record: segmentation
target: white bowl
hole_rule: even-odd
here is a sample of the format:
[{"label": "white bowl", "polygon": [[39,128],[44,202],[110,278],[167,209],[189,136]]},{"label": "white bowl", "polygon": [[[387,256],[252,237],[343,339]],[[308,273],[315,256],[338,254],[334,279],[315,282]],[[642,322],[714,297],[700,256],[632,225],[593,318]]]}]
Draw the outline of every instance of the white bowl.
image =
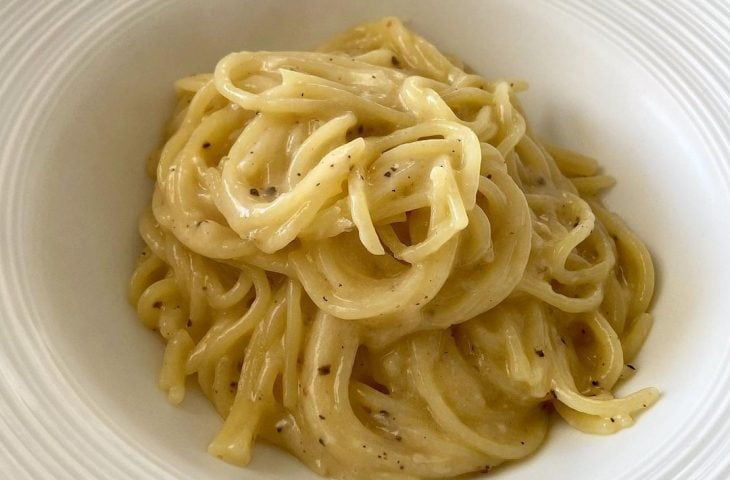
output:
[{"label": "white bowl", "polygon": [[141,243],[136,232],[137,217],[150,199],[151,184],[144,175],[145,157],[155,145],[172,106],[172,81],[190,73],[212,70],[218,58],[233,50],[307,49],[354,23],[387,15],[399,15],[444,51],[457,54],[485,77],[522,77],[532,85],[523,99],[529,119],[544,138],[599,158],[606,171],[619,179],[607,201],[650,246],[658,271],[655,326],[637,362],[641,370],[623,389],[656,385],[664,397],[629,429],[608,437],[589,436],[556,424],[544,448],[530,458],[494,473],[499,479],[730,479],[730,292],[730,150],[728,134],[730,15],[724,6],[661,3],[586,5],[581,2],[440,1],[340,2],[333,0],[290,1],[220,0],[213,1],[37,2],[4,2],[0,14],[0,304],[0,477],[16,479],[179,479],[317,478],[292,458],[262,444],[256,447],[250,468],[238,469],[207,456],[206,446],[222,422],[200,394],[191,394],[181,407],[171,407],[155,385],[163,347],[157,336],[142,328],[125,297],[126,285]]}]

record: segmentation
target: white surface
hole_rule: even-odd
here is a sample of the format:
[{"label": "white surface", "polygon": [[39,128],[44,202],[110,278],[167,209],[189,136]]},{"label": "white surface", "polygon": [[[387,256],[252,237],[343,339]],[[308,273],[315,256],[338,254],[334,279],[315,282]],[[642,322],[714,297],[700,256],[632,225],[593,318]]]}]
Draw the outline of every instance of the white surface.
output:
[{"label": "white surface", "polygon": [[155,384],[163,347],[157,337],[141,327],[125,299],[126,284],[139,248],[135,220],[149,199],[150,185],[143,172],[145,156],[153,148],[172,103],[171,81],[190,73],[212,70],[218,57],[234,49],[306,49],[356,22],[389,14],[399,15],[443,50],[457,54],[483,75],[521,77],[532,85],[522,100],[537,131],[548,140],[594,155],[619,182],[608,201],[649,244],[658,270],[655,327],[637,362],[641,370],[624,390],[655,384],[664,394],[659,403],[639,418],[636,426],[611,437],[588,436],[557,424],[544,448],[531,458],[490,475],[500,479],[730,479],[730,254],[730,199],[729,90],[730,12],[723,2],[696,4],[670,2],[632,3],[500,1],[409,1],[377,2],[216,0],[212,1],[45,2],[39,0],[0,3],[0,457],[0,479],[207,479],[314,478],[296,460],[263,445],[256,448],[252,465],[244,471],[210,458],[204,450],[221,422],[200,395],[191,395],[179,409],[169,406]]}]

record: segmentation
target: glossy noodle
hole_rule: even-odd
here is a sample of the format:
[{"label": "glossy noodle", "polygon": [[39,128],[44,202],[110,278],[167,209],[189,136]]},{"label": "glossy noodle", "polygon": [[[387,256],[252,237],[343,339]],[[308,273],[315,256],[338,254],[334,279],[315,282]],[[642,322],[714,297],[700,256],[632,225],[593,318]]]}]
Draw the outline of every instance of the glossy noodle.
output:
[{"label": "glossy noodle", "polygon": [[633,424],[634,416],[656,401],[659,393],[651,387],[618,399],[611,391],[636,369],[631,364],[652,324],[649,308],[654,284],[652,261],[644,245],[598,198],[613,182],[592,159],[538,142],[523,115],[515,94],[526,87],[521,82],[487,81],[445,55],[393,17],[356,27],[311,52],[238,52],[222,58],[213,72],[180,79],[175,86],[179,100],[161,149],[150,157],[149,172],[156,182],[151,206],[139,222],[145,246],[131,281],[130,299],[143,323],[167,341],[159,383],[172,404],[182,403],[191,376],[224,420],[219,434],[210,443],[208,452],[234,464],[247,465],[257,438],[283,447],[321,475],[342,478],[439,478],[486,471],[503,462],[527,456],[543,443],[553,409],[573,427],[587,432],[611,433]]}]

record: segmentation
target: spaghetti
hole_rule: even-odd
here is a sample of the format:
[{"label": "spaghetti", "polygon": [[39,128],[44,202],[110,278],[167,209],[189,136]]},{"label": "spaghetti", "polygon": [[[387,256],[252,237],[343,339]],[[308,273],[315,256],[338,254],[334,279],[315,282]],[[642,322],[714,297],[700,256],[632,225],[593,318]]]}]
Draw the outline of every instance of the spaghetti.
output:
[{"label": "spaghetti", "polygon": [[245,466],[257,437],[279,445],[322,475],[344,478],[450,477],[485,470],[532,453],[544,440],[552,407],[570,424],[586,432],[610,433],[632,424],[634,415],[657,401],[658,391],[648,388],[618,399],[611,392],[618,381],[634,372],[631,363],[650,328],[649,306],[654,284],[652,261],[643,243],[598,198],[613,182],[592,159],[537,142],[514,96],[526,85],[507,81],[490,82],[469,72],[392,17],[356,27],[311,52],[238,52],[221,59],[214,72],[185,78],[175,83],[179,99],[164,146],[150,158],[149,172],[156,181],[151,208],[141,217],[140,230],[146,245],[131,281],[129,297],[144,325],[159,332],[167,343],[159,382],[173,404],[183,401],[187,376],[193,376],[225,422],[208,451],[226,461]]}]

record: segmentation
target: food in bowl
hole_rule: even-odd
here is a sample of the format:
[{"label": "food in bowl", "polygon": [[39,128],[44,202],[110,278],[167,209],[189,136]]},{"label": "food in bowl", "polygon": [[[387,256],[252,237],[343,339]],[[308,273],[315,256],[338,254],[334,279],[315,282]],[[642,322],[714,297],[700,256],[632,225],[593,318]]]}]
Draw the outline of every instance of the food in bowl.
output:
[{"label": "food in bowl", "polygon": [[611,393],[617,383],[636,369],[630,362],[650,330],[654,276],[651,258],[641,240],[601,203],[600,194],[614,183],[593,159],[539,142],[528,126],[516,96],[526,84],[507,80],[488,81],[444,54],[393,17],[355,27],[311,52],[236,52],[221,59],[214,71],[177,81],[178,102],[161,149],[150,157],[149,172],[156,182],[151,206],[139,222],[145,245],[130,285],[130,299],[144,325],[159,332],[167,343],[159,382],[174,405],[183,401],[187,378],[192,375],[225,422],[208,451],[228,462],[246,465],[257,437],[281,446],[321,475],[343,478],[384,477],[450,477],[483,471],[533,453],[544,440],[552,409],[575,428],[594,433],[611,433],[633,424],[635,414],[657,401],[658,391],[650,387],[618,399]]}]

